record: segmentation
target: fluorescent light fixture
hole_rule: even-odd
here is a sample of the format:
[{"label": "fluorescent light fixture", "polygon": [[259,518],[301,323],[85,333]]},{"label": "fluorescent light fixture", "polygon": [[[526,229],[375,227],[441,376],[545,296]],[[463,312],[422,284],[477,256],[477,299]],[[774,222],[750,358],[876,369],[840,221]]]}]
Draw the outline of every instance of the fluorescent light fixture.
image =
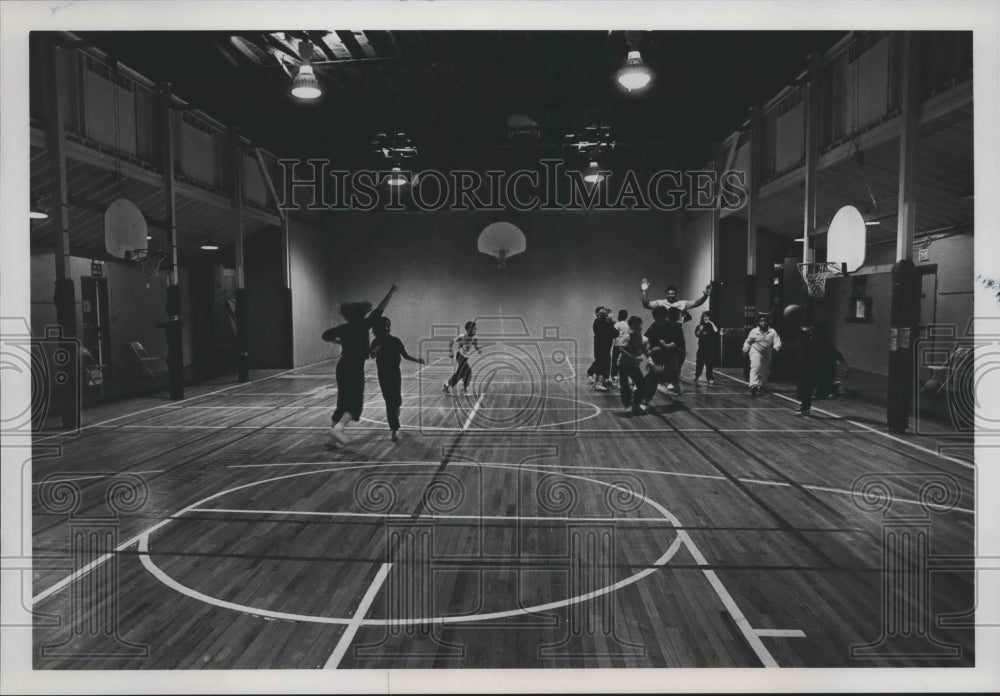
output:
[{"label": "fluorescent light fixture", "polygon": [[616,78],[620,85],[630,92],[643,89],[651,82],[652,75],[648,68],[643,64],[639,50],[630,50],[627,55],[625,66],[617,73]]},{"label": "fluorescent light fixture", "polygon": [[307,100],[312,100],[318,98],[322,93],[320,89],[312,65],[305,63],[300,66],[297,74],[293,82],[293,86],[291,91],[292,95],[300,99]]},{"label": "fluorescent light fixture", "polygon": [[220,247],[209,239],[207,237],[200,246],[200,249],[206,251],[217,251]]}]

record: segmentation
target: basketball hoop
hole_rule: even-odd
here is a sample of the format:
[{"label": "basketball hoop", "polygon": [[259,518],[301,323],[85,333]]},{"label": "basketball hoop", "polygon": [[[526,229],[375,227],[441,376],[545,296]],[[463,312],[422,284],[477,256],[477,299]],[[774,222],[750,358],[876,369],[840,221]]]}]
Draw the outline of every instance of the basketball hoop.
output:
[{"label": "basketball hoop", "polygon": [[136,249],[128,253],[128,260],[138,263],[142,274],[147,279],[147,289],[150,281],[158,276],[158,271],[160,266],[167,255],[165,251],[158,250]]},{"label": "basketball hoop", "polygon": [[506,259],[525,250],[526,246],[524,234],[514,225],[506,222],[498,222],[490,225],[480,234],[477,245],[479,252],[493,256],[497,259],[497,269],[504,269],[506,265]]},{"label": "basketball hoop", "polygon": [[827,262],[815,262],[811,263],[797,263],[799,271],[805,283],[808,296],[814,298],[825,298],[825,287],[828,276],[835,274],[846,275],[846,264]]}]

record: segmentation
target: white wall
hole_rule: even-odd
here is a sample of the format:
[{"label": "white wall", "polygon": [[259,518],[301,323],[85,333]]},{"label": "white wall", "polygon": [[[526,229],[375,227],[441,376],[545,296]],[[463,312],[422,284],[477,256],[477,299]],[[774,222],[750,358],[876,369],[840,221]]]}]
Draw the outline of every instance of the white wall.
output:
[{"label": "white wall", "polygon": [[324,330],[342,321],[334,303],[336,276],[334,262],[335,249],[330,249],[328,233],[291,220],[289,224],[292,304],[293,346],[294,365],[298,367],[330,358],[337,354],[335,346],[324,342],[319,338]]}]

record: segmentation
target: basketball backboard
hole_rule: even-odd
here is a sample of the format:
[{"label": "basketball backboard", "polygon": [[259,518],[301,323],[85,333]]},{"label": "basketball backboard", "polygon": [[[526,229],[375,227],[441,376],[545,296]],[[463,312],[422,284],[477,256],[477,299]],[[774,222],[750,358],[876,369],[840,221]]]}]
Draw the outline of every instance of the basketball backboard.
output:
[{"label": "basketball backboard", "polygon": [[132,202],[122,197],[112,202],[105,211],[104,220],[105,244],[106,251],[113,257],[131,260],[136,250],[147,250],[147,244],[148,226],[140,209]]},{"label": "basketball backboard", "polygon": [[848,274],[856,271],[863,265],[865,257],[866,229],[865,219],[859,210],[853,206],[844,206],[838,210],[830,224],[827,239],[827,263],[845,264]]}]

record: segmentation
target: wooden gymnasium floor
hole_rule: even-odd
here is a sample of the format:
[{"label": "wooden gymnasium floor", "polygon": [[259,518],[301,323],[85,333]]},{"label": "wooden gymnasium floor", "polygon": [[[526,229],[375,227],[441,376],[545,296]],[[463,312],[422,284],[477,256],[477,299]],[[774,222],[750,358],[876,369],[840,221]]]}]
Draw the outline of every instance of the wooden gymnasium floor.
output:
[{"label": "wooden gymnasium floor", "polygon": [[[715,386],[693,385],[689,359],[683,401],[658,396],[650,415],[624,416],[616,392],[596,393],[585,383],[583,362],[556,351],[546,367],[520,349],[497,349],[477,364],[473,395],[453,399],[439,390],[450,369],[439,350],[426,367],[404,362],[403,440],[391,443],[371,362],[363,420],[351,429],[352,446],[332,453],[323,447],[334,397],[333,360],[288,372],[254,372],[252,381],[191,388],[184,402],[147,397],[87,411],[79,435],[36,439],[33,467],[35,666],[40,669],[636,667],[969,666],[973,663],[972,576],[952,560],[972,553],[974,529],[971,441],[929,437],[893,439],[881,432],[882,411],[850,400],[820,401],[810,419],[795,418],[788,386],[751,401],[736,370],[717,375]],[[883,514],[859,505],[850,490],[867,473],[894,486],[893,515],[908,515],[911,541],[929,528],[930,573],[909,573],[906,593],[882,569]],[[927,477],[954,482],[959,498],[920,521],[919,488]],[[888,640],[870,656],[852,655],[852,647],[876,642],[885,631]],[[928,614],[919,607],[919,577],[929,578]]]}]

